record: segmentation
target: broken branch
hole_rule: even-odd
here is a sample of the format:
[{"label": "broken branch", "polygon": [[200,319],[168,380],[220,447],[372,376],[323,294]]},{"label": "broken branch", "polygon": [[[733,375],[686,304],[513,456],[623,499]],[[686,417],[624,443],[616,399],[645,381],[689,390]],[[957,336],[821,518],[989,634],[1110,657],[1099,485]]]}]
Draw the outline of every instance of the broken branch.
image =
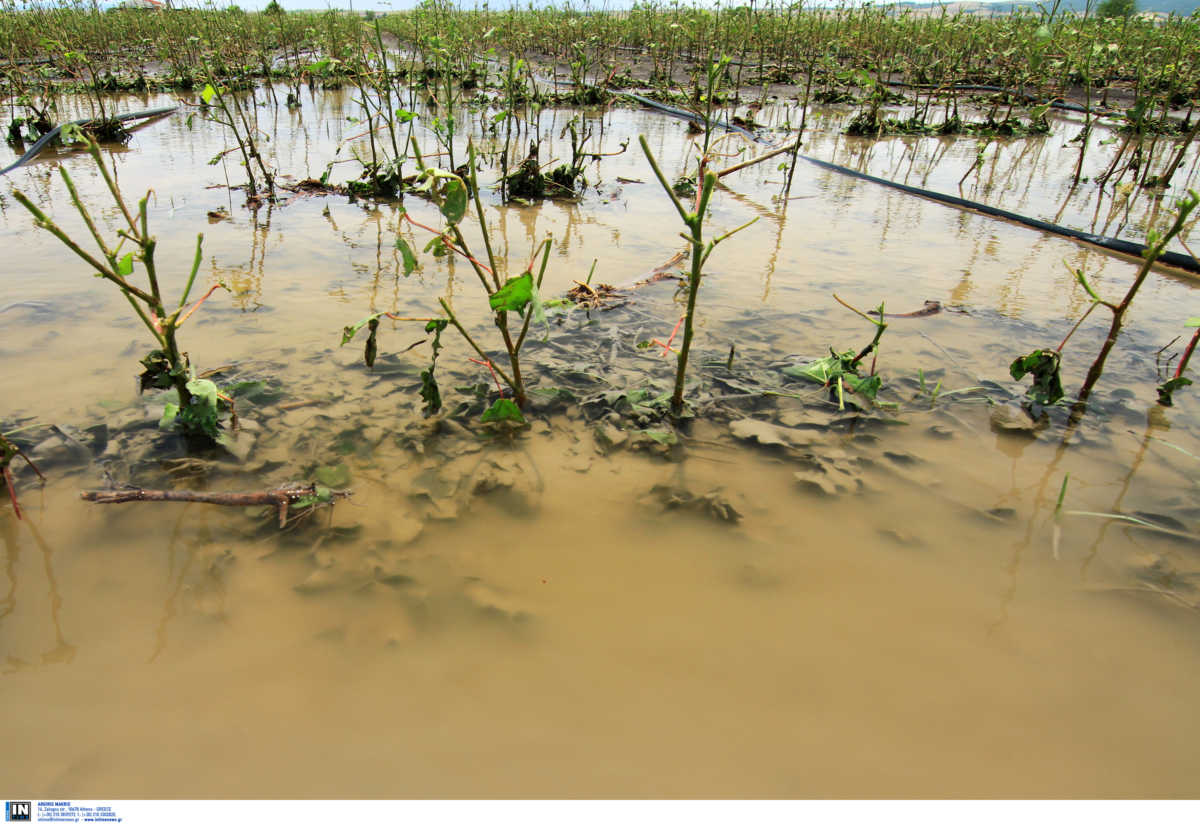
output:
[{"label": "broken branch", "polygon": [[352,492],[348,490],[332,490],[314,483],[309,485],[291,484],[260,492],[205,492],[189,490],[156,490],[133,487],[122,489],[81,492],[81,498],[86,501],[104,504],[111,504],[138,501],[206,503],[227,506],[270,506],[278,509],[280,528],[286,524],[288,507],[305,508],[352,496]]}]

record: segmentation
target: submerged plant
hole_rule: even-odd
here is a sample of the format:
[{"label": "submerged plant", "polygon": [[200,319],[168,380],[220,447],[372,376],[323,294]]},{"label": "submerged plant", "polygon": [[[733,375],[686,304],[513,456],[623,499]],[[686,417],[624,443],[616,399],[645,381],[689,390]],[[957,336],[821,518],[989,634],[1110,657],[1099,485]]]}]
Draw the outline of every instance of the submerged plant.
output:
[{"label": "submerged plant", "polygon": [[[422,394],[428,415],[440,411],[441,399],[434,372],[442,331],[452,325],[480,358],[474,361],[489,370],[501,395],[483,415],[483,422],[509,421],[523,423],[522,409],[526,406],[528,394],[520,358],[520,352],[535,316],[543,314],[539,293],[548,263],[552,243],[549,237],[540,243],[519,275],[503,279],[492,245],[481,200],[475,171],[476,157],[473,144],[468,145],[470,182],[452,172],[425,165],[414,140],[413,146],[420,173],[415,190],[425,192],[438,207],[445,222],[444,228],[439,229],[420,223],[402,209],[400,219],[433,235],[424,249],[438,258],[455,253],[470,264],[486,294],[507,360],[507,368],[490,356],[468,331],[444,298],[439,299],[445,318],[401,318],[389,313],[377,313],[343,330],[342,345],[348,343],[365,325],[369,330],[363,357],[372,366],[377,350],[376,335],[380,318],[425,323],[425,332],[434,334],[431,366],[421,374]],[[486,264],[473,253],[460,228],[469,211],[468,201],[473,202],[486,253]],[[405,274],[410,274],[418,265],[417,253],[399,233],[395,244],[403,257]],[[510,313],[515,313],[521,320],[519,332],[510,323]],[[504,385],[511,394],[511,398],[504,397]]]},{"label": "submerged plant", "polygon": [[684,206],[676,189],[662,172],[648,145],[644,135],[639,135],[639,143],[654,173],[688,231],[683,236],[690,246],[691,266],[687,281],[687,301],[685,313],[682,319],[683,335],[678,356],[674,389],[671,399],[672,413],[678,417],[683,411],[683,397],[687,366],[694,333],[695,310],[702,280],[704,266],[715,247],[724,240],[755,222],[758,217],[709,241],[704,240],[704,223],[718,175],[708,168],[714,123],[713,104],[720,77],[729,60],[724,58],[710,66],[706,78],[704,144],[699,154],[697,173],[700,186],[695,198],[695,210],[690,210]]},{"label": "submerged plant", "polygon": [[[20,456],[44,483],[45,477],[35,463],[23,452],[19,446],[7,438],[4,434],[0,434],[0,479],[7,490],[13,507],[14,513],[18,519],[22,518],[14,481],[9,467],[13,459]],[[10,431],[7,435],[13,435]]]},{"label": "submerged plant", "polygon": [[1184,326],[1195,329],[1172,376],[1157,387],[1159,405],[1167,406],[1173,405],[1173,392],[1183,387],[1192,385],[1193,381],[1183,375],[1199,341],[1200,343],[1200,317],[1194,317],[1188,319]]},{"label": "submerged plant", "polygon": [[877,352],[882,334],[887,328],[883,302],[874,313],[878,318],[858,310],[834,294],[834,299],[875,326],[873,339],[857,353],[853,350],[838,352],[831,347],[829,356],[801,365],[783,368],[783,373],[789,376],[809,380],[828,388],[831,394],[837,401],[839,410],[844,410],[847,392],[867,400],[868,404],[873,404],[882,386],[882,378],[876,374],[874,356],[868,374],[863,376],[860,365],[867,355]]},{"label": "submerged plant", "polygon": [[[1200,196],[1193,190],[1176,203],[1175,217],[1165,231],[1151,229],[1147,234],[1147,242],[1142,263],[1121,301],[1116,303],[1103,299],[1090,284],[1082,270],[1074,270],[1073,274],[1092,300],[1091,304],[1055,350],[1038,349],[1013,361],[1009,371],[1016,381],[1030,373],[1034,378],[1033,386],[1026,393],[1025,406],[1035,418],[1039,416],[1043,407],[1057,402],[1064,397],[1060,374],[1062,349],[1095,308],[1102,306],[1110,311],[1112,317],[1108,333],[1072,405],[1071,418],[1075,422],[1082,418],[1090,395],[1102,374],[1106,361],[1122,330],[1125,314],[1155,263],[1172,239],[1182,231],[1190,214],[1200,203]],[[1160,401],[1169,404],[1171,391],[1185,384],[1181,368],[1172,380],[1159,387]],[[1180,366],[1186,365],[1186,357]]]},{"label": "submerged plant", "polygon": [[[257,107],[252,100],[244,107],[236,93],[222,87],[219,82],[210,82],[205,85],[200,95],[202,103],[209,111],[209,117],[214,121],[230,129],[242,158],[241,164],[246,171],[248,200],[257,199],[259,182],[255,178],[254,166],[258,167],[262,184],[266,186],[269,198],[275,198],[275,172],[266,163],[262,157],[256,137],[257,127]],[[233,148],[217,154],[210,162],[215,165]],[[216,81],[211,69],[206,65],[206,75]]]},{"label": "submerged plant", "polygon": [[[150,192],[138,202],[136,214],[130,210],[120,190],[102,159],[97,143],[75,129],[64,129],[65,139],[83,141],[107,186],[125,226],[117,232],[119,239],[114,243],[105,240],[91,214],[81,199],[70,174],[64,166],[59,170],[73,204],[83,220],[99,250],[99,257],[88,251],[49,217],[22,192],[14,189],[13,196],[35,217],[35,225],[51,233],[93,269],[99,277],[115,284],[153,337],[157,348],[140,361],[145,370],[140,377],[140,388],[175,389],[178,403],[167,403],[161,423],[164,428],[176,427],[186,434],[216,441],[221,440],[220,417],[222,412],[233,408],[232,399],[221,393],[211,380],[195,378],[186,354],[182,352],[177,339],[178,330],[196,310],[221,284],[215,285],[189,308],[188,303],[200,266],[203,235],[197,235],[196,250],[186,284],[176,305],[170,310],[162,293],[155,261],[156,238],[149,233],[147,208]],[[136,261],[141,263],[146,279],[145,288],[132,282]],[[127,243],[136,249],[121,254]]]}]

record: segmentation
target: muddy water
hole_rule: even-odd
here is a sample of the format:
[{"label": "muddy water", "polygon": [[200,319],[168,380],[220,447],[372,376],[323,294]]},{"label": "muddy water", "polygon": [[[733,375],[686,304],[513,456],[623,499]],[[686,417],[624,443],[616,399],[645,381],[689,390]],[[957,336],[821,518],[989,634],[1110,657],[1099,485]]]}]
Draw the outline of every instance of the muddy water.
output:
[{"label": "muddy water", "polygon": [[[1180,333],[1194,295],[1189,281],[1162,273],[1146,283],[1091,416],[1065,449],[1060,420],[1036,436],[993,431],[993,407],[1009,400],[1008,361],[1035,346],[1057,344],[1087,302],[1061,261],[1086,268],[1098,288],[1115,293],[1133,276],[1132,264],[1055,238],[801,167],[783,215],[771,163],[730,177],[715,203],[715,228],[760,220],[714,252],[704,285],[697,368],[706,412],[670,450],[635,432],[614,445],[596,406],[549,408],[518,438],[481,440],[458,426],[422,423],[412,383],[429,350],[396,354],[420,336],[404,324],[381,330],[379,365],[367,373],[357,346],[337,347],[341,327],[375,310],[428,315],[446,295],[482,337],[488,330],[470,270],[432,261],[405,279],[394,246],[396,210],[313,196],[252,214],[223,189],[219,132],[177,116],[143,130],[114,159],[127,192],[156,189],[150,223],[160,239],[159,268],[179,283],[203,230],[202,281],[229,283],[181,334],[197,368],[278,385],[279,393],[242,404],[253,447],[243,461],[188,456],[150,426],[160,400],[137,398],[132,378],[146,338],[118,298],[60,251],[5,195],[2,230],[8,268],[1,327],[3,419],[82,428],[104,421],[112,448],[99,459],[51,461],[44,491],[22,474],[23,522],[0,509],[5,581],[0,584],[1,730],[23,746],[0,761],[9,782],[35,796],[1193,796],[1200,728],[1189,699],[1199,673],[1195,542],[1079,513],[1053,515],[1062,477],[1071,474],[1064,510],[1134,514],[1191,535],[1196,521],[1197,416],[1186,388],[1170,410],[1154,407],[1154,352]],[[634,151],[604,161],[583,201],[489,210],[498,250],[521,261],[548,231],[557,241],[543,292],[560,295],[598,259],[595,281],[630,282],[677,251],[675,215]],[[660,283],[611,312],[573,313],[528,351],[538,385],[568,387],[579,397],[669,382],[669,362],[635,343],[669,335],[680,313],[672,282]],[[830,297],[904,313],[933,298],[963,311],[891,323],[878,364],[893,412],[841,414],[807,386],[783,386],[797,399],[738,391],[797,359],[864,345],[871,330]],[[324,467],[348,473],[355,497],[281,532],[258,512],[176,504],[87,507],[75,495],[110,478],[147,485],[244,491],[307,478]],[[319,175],[352,125],[353,104],[328,94],[294,114],[262,108],[278,166],[298,178]],[[685,152],[684,125],[646,112],[618,111],[594,122],[607,150],[642,132],[673,174]],[[1053,145],[1020,183],[1029,213],[1055,212],[1075,158]],[[469,396],[453,387],[486,383],[454,340],[438,360],[449,407]],[[74,226],[48,161],[11,177]],[[1064,380],[1076,388],[1103,334],[1087,324],[1068,347]],[[62,156],[89,202],[100,202],[96,178],[79,156]],[[812,136],[810,154],[846,162],[832,127]],[[555,157],[565,114],[544,114]],[[405,205],[425,223],[437,219],[428,205],[411,197]],[[867,150],[882,159],[901,144],[883,140]],[[945,150],[961,162],[976,151],[966,144]],[[822,468],[832,487],[800,482]]]}]

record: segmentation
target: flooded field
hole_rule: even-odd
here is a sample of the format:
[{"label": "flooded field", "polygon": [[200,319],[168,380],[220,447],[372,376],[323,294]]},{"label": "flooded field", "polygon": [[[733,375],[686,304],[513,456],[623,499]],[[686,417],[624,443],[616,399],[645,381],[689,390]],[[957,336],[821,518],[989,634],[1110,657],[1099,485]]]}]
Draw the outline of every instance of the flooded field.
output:
[{"label": "flooded field", "polygon": [[[148,217],[167,294],[183,285],[200,231],[205,235],[198,287],[224,283],[180,334],[196,371],[245,386],[234,454],[192,453],[157,425],[165,394],[137,394],[136,375],[151,338],[113,286],[95,278],[13,200],[10,187],[25,192],[66,228],[84,232],[54,167],[67,165],[87,203],[107,204],[96,168],[83,153],[51,153],[9,175],[0,202],[6,285],[0,304],[0,430],[22,429],[48,483],[14,463],[24,519],[0,506],[0,732],[20,744],[0,761],[9,786],[33,797],[1195,796],[1200,722],[1189,699],[1200,678],[1197,397],[1185,387],[1169,409],[1156,405],[1156,352],[1181,335],[1196,298],[1192,278],[1155,270],[1134,303],[1087,417],[1066,439],[1063,408],[1042,429],[1013,409],[1024,389],[1008,375],[1013,357],[1061,341],[1090,302],[1068,267],[1117,300],[1135,275],[1137,262],[800,163],[787,204],[780,197],[783,174],[772,160],[721,179],[710,222],[714,234],[760,219],[716,248],[706,268],[689,393],[697,417],[676,433],[651,407],[675,374],[661,347],[683,312],[676,279],[630,288],[604,309],[560,309],[531,331],[523,358],[533,391],[528,427],[503,437],[477,424],[493,380],[450,331],[437,363],[446,413],[426,420],[418,391],[430,352],[417,325],[383,320],[374,369],[364,367],[362,339],[340,347],[342,329],[374,312],[431,317],[444,297],[481,340],[493,330],[473,273],[462,261],[421,254],[422,267],[406,278],[397,231],[420,251],[429,237],[402,223],[398,206],[309,193],[248,210],[235,160],[208,162],[231,144],[216,126],[180,112],[144,128],[110,156],[127,197],[154,189]],[[490,165],[479,172],[496,252],[516,275],[542,238],[554,237],[542,298],[560,297],[580,281],[632,285],[684,248],[678,218],[636,145],[642,133],[671,178],[685,170],[688,125],[653,111],[621,108],[582,115],[605,153],[580,200],[500,206]],[[1101,197],[1094,186],[1070,187],[1077,122],[1056,119],[1050,136],[993,142],[961,195],[1078,229],[1138,239],[1171,208],[1140,191]],[[952,194],[979,151],[975,139],[841,137],[846,111],[828,108],[810,119],[805,154]],[[301,107],[262,106],[269,160],[292,179],[318,178],[362,128],[350,93],[304,93]],[[873,327],[833,299],[907,315],[936,300],[943,312],[890,320],[877,361],[885,408],[841,411],[826,391],[786,377],[785,368],[869,343]],[[250,492],[316,479],[355,494],[279,530],[276,512],[178,503],[85,504],[78,492],[112,486]],[[1077,390],[1108,328],[1096,313],[1064,349],[1064,384]],[[573,111],[544,111],[542,163],[571,152],[562,135]],[[411,195],[402,204],[417,221],[437,223],[435,206]],[[172,104],[154,95],[120,100],[121,111]],[[766,108],[758,120],[772,126],[791,114]],[[353,163],[333,167],[334,182],[358,173]]]}]

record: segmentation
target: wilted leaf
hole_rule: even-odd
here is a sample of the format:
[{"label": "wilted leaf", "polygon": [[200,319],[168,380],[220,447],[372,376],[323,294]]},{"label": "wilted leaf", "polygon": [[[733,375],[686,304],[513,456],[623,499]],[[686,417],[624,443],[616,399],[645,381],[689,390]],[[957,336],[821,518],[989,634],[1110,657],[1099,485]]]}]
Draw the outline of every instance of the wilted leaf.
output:
[{"label": "wilted leaf", "polygon": [[831,351],[831,355],[802,365],[787,367],[782,370],[784,374],[793,377],[807,379],[824,385],[828,385],[843,375],[854,374],[854,369],[850,366],[855,356],[854,351],[848,351],[841,354]]},{"label": "wilted leaf", "polygon": [[440,209],[448,224],[455,225],[459,223],[465,215],[467,207],[467,190],[463,181],[455,176],[446,180],[443,194],[444,199]]},{"label": "wilted leaf", "polygon": [[1036,417],[1040,415],[1042,407],[1056,403],[1064,397],[1060,374],[1061,354],[1056,351],[1039,349],[1015,359],[1010,366],[1010,373],[1014,380],[1020,380],[1027,374],[1033,376],[1033,382],[1026,392],[1026,399],[1031,413]]},{"label": "wilted leaf", "polygon": [[422,384],[420,395],[425,402],[425,410],[427,415],[433,414],[440,410],[442,406],[440,391],[434,373],[434,368],[432,363],[430,367],[420,373]]},{"label": "wilted leaf", "polygon": [[344,345],[351,341],[359,331],[373,320],[377,322],[383,313],[375,313],[351,325],[344,327],[342,336],[341,345]]},{"label": "wilted leaf", "polygon": [[1157,387],[1158,396],[1158,404],[1165,406],[1173,406],[1173,401],[1172,395],[1175,390],[1183,387],[1192,385],[1193,382],[1188,378],[1180,376],[1169,380]]},{"label": "wilted leaf", "polygon": [[373,318],[368,322],[369,334],[364,349],[364,362],[368,368],[372,368],[377,356],[377,334],[379,323],[378,318]]},{"label": "wilted leaf", "polygon": [[404,274],[407,278],[418,266],[418,262],[415,253],[409,244],[403,237],[398,235],[395,242],[395,247],[400,251],[403,261]]}]

